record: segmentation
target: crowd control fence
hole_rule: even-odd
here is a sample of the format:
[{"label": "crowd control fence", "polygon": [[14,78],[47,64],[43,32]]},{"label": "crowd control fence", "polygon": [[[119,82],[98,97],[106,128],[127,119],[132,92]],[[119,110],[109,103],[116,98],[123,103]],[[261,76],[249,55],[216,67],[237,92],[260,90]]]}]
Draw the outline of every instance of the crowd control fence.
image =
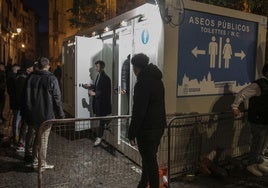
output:
[{"label": "crowd control fence", "polygon": [[187,173],[194,173],[198,170],[200,161],[205,158],[208,158],[212,160],[217,160],[219,163],[234,158],[238,158],[244,156],[249,152],[250,140],[250,128],[247,122],[247,112],[242,112],[239,118],[234,118],[233,112],[226,112],[222,113],[192,114],[174,116],[169,122],[167,127],[168,151],[167,155],[168,167],[168,181],[172,183],[172,179]]},{"label": "crowd control fence", "polygon": [[[81,188],[85,187],[101,187],[105,188],[122,187],[132,187],[128,185],[136,185],[140,175],[139,166],[134,163],[122,153],[117,151],[113,145],[114,144],[119,144],[116,135],[118,125],[130,118],[128,116],[110,116],[106,117],[81,119],[60,119],[47,121],[42,124],[39,131],[40,146],[38,150],[39,165],[43,159],[43,155],[46,150],[42,144],[42,137],[46,131],[51,128],[47,150],[47,163],[54,165],[54,169],[44,171],[40,164],[38,168],[38,187],[64,187],[72,188],[77,187]],[[110,138],[106,137],[109,142],[103,141],[100,146],[96,147],[93,146],[98,129],[98,124],[100,120],[108,122],[107,123],[104,134],[110,135]]]},{"label": "crowd control fence", "polygon": [[[135,148],[133,153],[127,155],[123,152],[134,148],[130,145],[126,145],[122,148],[122,144],[128,142],[118,135],[119,127],[128,126],[131,116],[108,116],[106,117],[94,117],[86,119],[57,119],[44,122],[39,129],[39,136],[38,159],[40,164],[43,159],[45,149],[41,141],[46,130],[51,128],[47,150],[47,163],[55,165],[54,169],[50,170],[42,170],[41,164],[38,168],[38,187],[58,187],[69,188],[78,187],[127,188],[136,187],[140,178],[141,170],[140,166],[141,162],[132,160],[132,155],[140,156]],[[187,114],[167,115],[168,124],[160,144],[158,152],[158,157],[159,169],[161,169],[161,179],[164,171],[165,182],[165,186],[171,187],[174,180],[183,174],[190,173],[198,168],[198,162],[203,158],[214,152],[217,152],[219,160],[224,160],[228,157],[238,157],[246,154],[249,150],[250,131],[245,119],[247,114],[242,112],[241,117],[234,119],[233,113],[211,113],[207,114]],[[105,128],[105,138],[99,147],[94,147],[94,143],[100,120],[108,122]],[[159,181],[163,182],[163,178]]]}]

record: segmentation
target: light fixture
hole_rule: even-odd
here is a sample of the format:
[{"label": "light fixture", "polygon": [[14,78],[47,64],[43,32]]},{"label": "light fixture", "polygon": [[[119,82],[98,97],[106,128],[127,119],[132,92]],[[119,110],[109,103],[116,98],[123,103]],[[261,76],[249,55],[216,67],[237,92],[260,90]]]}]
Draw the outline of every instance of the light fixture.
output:
[{"label": "light fixture", "polygon": [[147,20],[147,18],[144,14],[140,16],[138,20],[138,22],[141,22]]},{"label": "light fixture", "polygon": [[120,26],[123,27],[127,26],[127,21],[123,20],[122,22],[121,20]]},{"label": "light fixture", "polygon": [[25,44],[21,44],[21,47],[24,48],[25,48]]},{"label": "light fixture", "polygon": [[21,28],[17,28],[16,30],[18,34],[20,34],[22,30]]},{"label": "light fixture", "polygon": [[110,30],[108,26],[107,25],[104,29],[105,32],[108,32]]}]

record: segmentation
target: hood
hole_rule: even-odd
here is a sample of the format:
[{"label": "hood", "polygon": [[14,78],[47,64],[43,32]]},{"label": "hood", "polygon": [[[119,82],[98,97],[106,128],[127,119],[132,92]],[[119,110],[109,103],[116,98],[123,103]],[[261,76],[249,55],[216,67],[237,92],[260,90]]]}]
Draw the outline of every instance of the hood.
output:
[{"label": "hood", "polygon": [[137,80],[149,78],[152,79],[161,80],[162,78],[162,73],[159,68],[155,65],[151,63],[147,65],[139,74],[137,78]]},{"label": "hood", "polygon": [[40,75],[52,75],[54,74],[49,71],[43,70],[37,70],[33,72],[33,74]]}]

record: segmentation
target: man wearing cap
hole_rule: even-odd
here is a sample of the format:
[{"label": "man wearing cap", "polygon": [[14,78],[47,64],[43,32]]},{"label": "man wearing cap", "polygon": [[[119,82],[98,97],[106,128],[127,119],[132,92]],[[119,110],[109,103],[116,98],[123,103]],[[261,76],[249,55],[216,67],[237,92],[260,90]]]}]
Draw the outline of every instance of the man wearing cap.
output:
[{"label": "man wearing cap", "polygon": [[132,116],[128,136],[131,145],[133,146],[136,144],[135,140],[137,141],[137,145],[142,159],[142,172],[141,179],[138,185],[138,188],[146,188],[149,183],[150,188],[159,188],[159,177],[158,170],[157,155],[158,147],[166,125],[165,101],[164,96],[164,86],[162,80],[162,74],[156,65],[149,64],[149,58],[144,54],[140,53],[135,55],[131,60],[133,67],[134,74],[136,75],[137,79],[134,89]]},{"label": "man wearing cap", "polygon": [[241,103],[249,99],[248,113],[248,122],[250,123],[251,129],[252,138],[251,142],[249,155],[247,167],[247,170],[256,176],[263,176],[263,173],[268,173],[268,166],[264,161],[262,157],[264,150],[267,146],[268,126],[268,64],[266,63],[262,70],[263,76],[259,79],[255,80],[252,84],[241,90],[237,95],[232,105],[233,112],[235,117],[238,117],[240,113],[239,108],[238,108]]}]

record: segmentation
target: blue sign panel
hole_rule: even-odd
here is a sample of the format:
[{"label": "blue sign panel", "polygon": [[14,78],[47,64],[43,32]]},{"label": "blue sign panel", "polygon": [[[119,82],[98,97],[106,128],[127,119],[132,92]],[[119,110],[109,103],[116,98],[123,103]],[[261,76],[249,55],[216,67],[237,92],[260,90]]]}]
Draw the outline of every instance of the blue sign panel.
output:
[{"label": "blue sign panel", "polygon": [[189,10],[185,10],[184,20],[179,29],[178,69],[178,79],[177,97],[203,95],[214,95],[226,93],[235,93],[239,91],[244,87],[250,84],[255,79],[255,62],[257,43],[257,23],[234,18],[217,15]]}]

